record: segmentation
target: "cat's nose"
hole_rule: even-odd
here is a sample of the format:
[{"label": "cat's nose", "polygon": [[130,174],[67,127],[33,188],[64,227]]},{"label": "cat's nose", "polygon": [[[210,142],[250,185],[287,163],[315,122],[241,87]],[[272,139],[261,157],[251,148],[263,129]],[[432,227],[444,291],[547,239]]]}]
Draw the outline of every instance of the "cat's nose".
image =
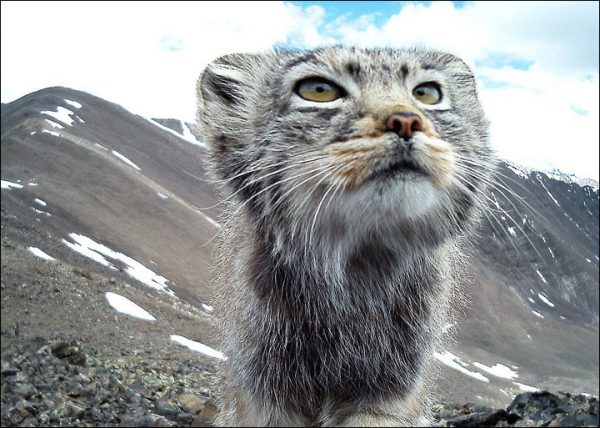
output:
[{"label": "cat's nose", "polygon": [[413,113],[403,112],[397,112],[390,115],[386,120],[386,131],[394,132],[406,140],[410,139],[416,131],[423,131],[423,123],[421,118],[417,115]]}]

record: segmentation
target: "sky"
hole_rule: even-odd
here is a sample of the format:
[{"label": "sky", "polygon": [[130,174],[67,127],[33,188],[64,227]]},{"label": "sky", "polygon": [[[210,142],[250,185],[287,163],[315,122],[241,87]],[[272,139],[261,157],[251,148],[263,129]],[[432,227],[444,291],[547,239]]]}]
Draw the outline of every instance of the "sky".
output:
[{"label": "sky", "polygon": [[122,105],[133,112],[149,117],[172,117],[194,122],[196,108],[195,82],[203,67],[218,56],[234,52],[259,52],[280,44],[305,49],[332,44],[401,47],[420,45],[446,50],[461,57],[472,66],[477,76],[481,100],[491,121],[491,143],[501,158],[526,166],[546,170],[556,168],[585,177],[598,179],[599,137],[599,92],[598,74],[599,46],[598,2],[214,2],[3,2],[1,6],[1,102],[9,102],[35,90],[58,85],[85,91]]}]

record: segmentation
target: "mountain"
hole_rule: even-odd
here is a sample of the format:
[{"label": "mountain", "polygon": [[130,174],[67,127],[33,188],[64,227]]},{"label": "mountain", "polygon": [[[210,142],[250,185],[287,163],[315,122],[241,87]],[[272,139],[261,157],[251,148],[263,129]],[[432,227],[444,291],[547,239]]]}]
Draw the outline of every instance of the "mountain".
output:
[{"label": "mountain", "polygon": [[[147,119],[85,92],[59,87],[44,89],[1,106],[2,243],[2,322],[3,355],[19,343],[41,336],[54,337],[58,329],[78,338],[110,359],[113,347],[128,353],[129,346],[180,355],[178,332],[185,332],[185,338],[215,346],[207,278],[211,262],[212,238],[219,229],[219,210],[216,187],[207,176],[202,162],[207,150],[192,124],[173,119]],[[449,402],[472,402],[495,407],[505,407],[517,393],[533,388],[598,394],[599,293],[598,288],[599,197],[597,187],[576,184],[573,178],[533,171],[502,162],[495,188],[485,197],[491,208],[481,227],[462,291],[469,303],[457,311],[455,322],[447,326],[456,339],[447,352],[437,355],[440,363],[439,399]],[[117,314],[105,293],[116,291],[142,303],[147,312],[160,314],[157,321],[142,321]],[[64,282],[79,284],[82,275],[89,278],[84,296],[69,298],[66,288],[58,298],[50,291]],[[216,354],[195,361],[199,366],[212,370]],[[24,283],[37,290],[31,301],[21,288]],[[56,261],[43,261],[35,254],[51,256]],[[86,317],[91,313],[103,323],[94,323]],[[38,302],[44,310],[37,310],[32,302]],[[97,328],[103,335],[90,332]]]},{"label": "mountain", "polygon": [[[167,132],[158,124],[129,112],[121,107],[85,93],[62,88],[51,88],[28,95],[2,107],[2,180],[24,183],[23,191],[2,191],[3,207],[15,208],[17,216],[42,221],[56,240],[56,245],[68,258],[72,252],[61,242],[72,233],[81,234],[138,260],[146,266],[155,266],[183,296],[198,304],[207,300],[206,279],[211,250],[207,244],[218,228],[213,218],[218,214],[215,208],[202,209],[216,204],[213,190],[202,181],[206,179],[201,160],[203,148]],[[45,202],[48,206],[42,207],[34,202],[35,197]],[[40,215],[33,208],[52,215]]]}]

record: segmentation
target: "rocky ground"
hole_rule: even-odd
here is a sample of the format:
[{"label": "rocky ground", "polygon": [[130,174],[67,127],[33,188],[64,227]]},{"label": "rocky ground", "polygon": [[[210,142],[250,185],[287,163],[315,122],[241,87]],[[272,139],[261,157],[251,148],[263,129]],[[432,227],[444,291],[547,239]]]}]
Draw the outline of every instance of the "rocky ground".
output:
[{"label": "rocky ground", "polygon": [[451,427],[472,427],[487,426],[502,427],[513,426],[536,427],[579,427],[586,426],[597,427],[599,422],[598,413],[598,398],[584,395],[573,395],[559,392],[555,394],[547,391],[529,392],[518,395],[506,409],[493,409],[475,405],[470,403],[460,406],[442,403],[435,405],[435,416],[436,426]]},{"label": "rocky ground", "polygon": [[[55,340],[48,342],[40,338],[6,351],[2,357],[2,403],[1,418],[2,426],[203,426],[211,426],[211,418],[218,411],[210,390],[199,385],[208,385],[215,380],[196,368],[191,360],[152,361],[153,357],[143,353],[125,353],[108,360],[99,357],[95,349],[88,349],[76,340]],[[435,406],[435,425],[447,427],[505,426],[552,427],[598,426],[598,398],[542,391],[519,394],[506,409],[492,409],[469,404],[460,406],[441,403]]]},{"label": "rocky ground", "polygon": [[2,355],[2,399],[1,422],[3,426],[210,426],[210,421],[216,410],[210,390],[199,385],[210,385],[211,379],[189,360],[153,361],[154,357],[141,353],[116,355],[109,361],[99,357],[93,349],[87,349],[75,340],[56,340],[49,342],[40,339],[30,342],[28,346],[13,348]]}]

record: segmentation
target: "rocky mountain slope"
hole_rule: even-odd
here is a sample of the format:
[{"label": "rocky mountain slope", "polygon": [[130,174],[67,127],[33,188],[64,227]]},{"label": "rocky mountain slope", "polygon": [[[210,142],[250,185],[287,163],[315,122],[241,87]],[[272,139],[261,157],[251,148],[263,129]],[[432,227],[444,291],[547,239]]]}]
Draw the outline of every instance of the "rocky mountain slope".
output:
[{"label": "rocky mountain slope", "polygon": [[[143,361],[169,361],[182,370],[183,360],[209,380],[219,359],[183,348],[172,337],[180,336],[215,348],[217,341],[212,337],[211,294],[206,280],[211,260],[211,238],[219,231],[219,213],[214,185],[207,180],[202,162],[206,150],[191,125],[172,119],[149,120],[89,94],[65,88],[48,88],[2,106],[1,146],[2,216],[2,361],[8,370],[19,352],[37,352],[43,345],[75,339],[105,362],[124,357],[129,368]],[[440,400],[448,402],[471,402],[492,407],[506,407],[518,393],[532,388],[598,394],[598,190],[503,163],[496,188],[488,197],[491,210],[484,224],[469,268],[471,280],[463,286],[470,305],[460,310],[451,326],[457,342],[440,355]],[[107,291],[127,297],[154,315],[156,321],[145,321],[119,313],[108,303]],[[174,405],[178,394],[198,392],[185,383],[167,394],[165,404]],[[202,400],[211,399],[210,386],[196,379],[206,390]],[[45,261],[36,248],[55,259]]]}]

